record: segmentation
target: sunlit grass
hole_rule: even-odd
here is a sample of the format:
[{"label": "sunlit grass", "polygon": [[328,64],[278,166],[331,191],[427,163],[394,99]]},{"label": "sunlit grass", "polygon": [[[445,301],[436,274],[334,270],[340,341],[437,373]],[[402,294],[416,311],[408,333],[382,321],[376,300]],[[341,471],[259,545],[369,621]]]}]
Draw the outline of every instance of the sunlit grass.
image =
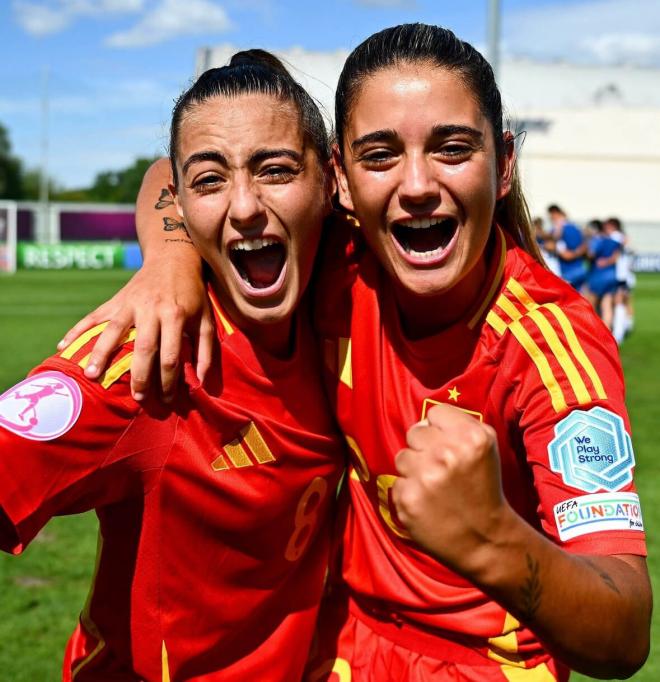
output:
[{"label": "sunlit grass", "polygon": [[[94,513],[80,516],[53,519],[20,559],[0,555],[0,679],[10,682],[46,682],[59,679],[62,655],[66,641],[75,624],[86,595],[93,567],[96,542],[96,521]],[[14,276],[0,278],[0,392],[22,378],[30,368],[55,350],[55,345],[65,331],[86,312],[113,292],[127,279],[128,274],[120,272],[44,272],[20,272]],[[649,565],[656,591],[660,589],[660,564],[658,532],[660,528],[660,459],[655,452],[657,445],[655,438],[660,420],[660,276],[640,276],[636,297],[636,328],[621,350],[628,388],[628,404],[632,419],[637,468],[637,482],[642,501],[650,555]],[[647,682],[660,681],[660,616],[655,612],[651,655],[645,667],[632,679]],[[588,678],[574,674],[573,679],[584,680]]]}]

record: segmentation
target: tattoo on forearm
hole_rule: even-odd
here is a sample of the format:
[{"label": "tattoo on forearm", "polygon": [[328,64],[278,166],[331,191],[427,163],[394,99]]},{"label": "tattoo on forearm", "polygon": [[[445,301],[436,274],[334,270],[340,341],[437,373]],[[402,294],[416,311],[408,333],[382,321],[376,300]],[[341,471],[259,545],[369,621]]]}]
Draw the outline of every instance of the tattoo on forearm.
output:
[{"label": "tattoo on forearm", "polygon": [[156,209],[163,209],[169,206],[174,205],[174,200],[171,193],[167,188],[162,188],[160,196],[155,206]]},{"label": "tattoo on forearm", "polygon": [[181,239],[183,238],[175,239],[171,238],[167,238],[163,241],[167,242],[182,243],[184,243],[192,245],[193,244],[192,240],[188,239]]},{"label": "tattoo on forearm", "polygon": [[528,575],[521,590],[522,603],[521,606],[521,616],[524,621],[532,621],[539,607],[541,598],[542,590],[539,576],[540,568],[540,563],[530,555],[526,553],[526,559],[528,571]]},{"label": "tattoo on forearm", "polygon": [[609,588],[616,593],[620,595],[620,591],[611,576],[607,572],[597,565],[591,560],[589,558],[583,557],[585,562],[586,563],[597,573],[605,584]]},{"label": "tattoo on forearm", "polygon": [[163,229],[169,232],[173,231],[182,230],[187,236],[188,233],[184,222],[166,216],[163,220],[164,225]]}]

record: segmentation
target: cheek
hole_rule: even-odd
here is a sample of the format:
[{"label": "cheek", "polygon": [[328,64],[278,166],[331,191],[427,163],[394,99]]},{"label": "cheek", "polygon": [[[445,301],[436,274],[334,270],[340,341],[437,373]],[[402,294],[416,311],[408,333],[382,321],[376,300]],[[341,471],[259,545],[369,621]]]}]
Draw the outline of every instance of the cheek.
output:
[{"label": "cheek", "polygon": [[198,197],[190,201],[182,204],[184,218],[190,235],[197,240],[204,241],[215,240],[220,230],[222,218],[222,209],[218,202],[212,197]]}]

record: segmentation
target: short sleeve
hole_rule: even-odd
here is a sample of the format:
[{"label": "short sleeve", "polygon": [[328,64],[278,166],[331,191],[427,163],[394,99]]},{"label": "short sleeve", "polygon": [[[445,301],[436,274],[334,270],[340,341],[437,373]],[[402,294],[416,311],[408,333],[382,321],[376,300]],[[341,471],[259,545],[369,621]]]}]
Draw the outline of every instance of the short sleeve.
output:
[{"label": "short sleeve", "polygon": [[[152,419],[130,395],[129,378],[121,365],[114,361],[115,374],[105,375],[105,381],[95,382],[86,379],[77,357],[65,358],[54,356],[33,370],[27,378],[0,395],[0,512],[5,514],[0,527],[0,548],[18,554],[52,516],[80,512],[115,502],[130,496],[143,494],[151,479],[149,472],[158,470],[168,446],[167,419]],[[147,428],[151,420],[156,428]]]},{"label": "short sleeve", "polygon": [[633,479],[635,460],[628,415],[624,403],[624,383],[616,345],[609,332],[586,308],[586,301],[583,309],[554,310],[557,324],[554,332],[547,327],[545,336],[559,341],[520,370],[516,399],[520,430],[526,457],[532,473],[539,503],[538,514],[543,532],[570,552],[596,554],[628,554],[647,555],[641,510]]}]

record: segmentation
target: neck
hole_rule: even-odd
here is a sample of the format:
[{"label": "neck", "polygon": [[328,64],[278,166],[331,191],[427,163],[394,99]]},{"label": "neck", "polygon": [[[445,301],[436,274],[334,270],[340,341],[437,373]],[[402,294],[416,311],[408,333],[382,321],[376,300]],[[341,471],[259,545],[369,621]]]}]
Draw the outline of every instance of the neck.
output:
[{"label": "neck", "polygon": [[283,320],[274,322],[260,322],[245,318],[239,311],[217,282],[212,279],[211,284],[219,304],[229,317],[231,322],[244,334],[255,348],[262,350],[275,357],[285,359],[291,356],[295,348],[295,329],[294,322],[295,316],[291,316]]},{"label": "neck", "polygon": [[452,288],[439,294],[430,296],[421,296],[401,287],[395,286],[395,297],[404,334],[411,340],[418,340],[441,332],[465,317],[476,301],[484,292],[484,285],[487,276],[491,250],[490,246],[472,269]]},{"label": "neck", "polygon": [[295,347],[295,339],[293,319],[290,318],[284,322],[280,322],[272,324],[261,324],[255,325],[251,328],[241,329],[255,346],[257,346],[271,355],[284,360],[293,354]]}]

